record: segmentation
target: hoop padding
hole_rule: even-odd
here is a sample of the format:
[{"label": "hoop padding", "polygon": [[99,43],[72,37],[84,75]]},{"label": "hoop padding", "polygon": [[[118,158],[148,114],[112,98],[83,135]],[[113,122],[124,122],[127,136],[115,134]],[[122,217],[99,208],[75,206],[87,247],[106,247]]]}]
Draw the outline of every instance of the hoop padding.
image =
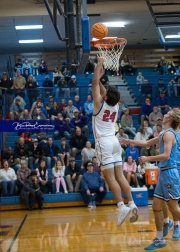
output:
[{"label": "hoop padding", "polygon": [[94,40],[96,41],[91,41],[91,46],[94,47],[98,48],[98,49],[100,52],[101,57],[103,57],[107,60],[106,61],[104,65],[105,69],[113,70],[114,71],[118,72],[119,70],[119,63],[120,57],[127,42],[128,41],[124,38],[103,38],[105,39]]}]

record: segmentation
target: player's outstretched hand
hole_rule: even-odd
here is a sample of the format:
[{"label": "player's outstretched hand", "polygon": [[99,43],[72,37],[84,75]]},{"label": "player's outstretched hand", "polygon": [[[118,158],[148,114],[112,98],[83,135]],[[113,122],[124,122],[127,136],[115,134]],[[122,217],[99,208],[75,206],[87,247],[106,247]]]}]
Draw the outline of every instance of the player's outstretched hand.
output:
[{"label": "player's outstretched hand", "polygon": [[106,60],[105,59],[105,58],[100,55],[97,55],[98,64],[99,63],[103,65]]},{"label": "player's outstretched hand", "polygon": [[148,157],[144,156],[140,156],[142,157],[139,157],[139,162],[140,164],[144,163],[148,161]]},{"label": "player's outstretched hand", "polygon": [[119,143],[124,145],[129,144],[129,139],[121,138],[119,138]]}]

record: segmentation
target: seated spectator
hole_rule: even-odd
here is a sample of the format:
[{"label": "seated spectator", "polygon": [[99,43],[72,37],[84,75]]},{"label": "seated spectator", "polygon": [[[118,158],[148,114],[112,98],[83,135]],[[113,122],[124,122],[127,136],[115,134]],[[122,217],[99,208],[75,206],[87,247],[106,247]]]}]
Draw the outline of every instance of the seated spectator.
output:
[{"label": "seated spectator", "polygon": [[158,106],[154,106],[153,108],[153,112],[150,113],[149,118],[149,122],[150,126],[155,126],[157,123],[157,119],[163,119],[163,117],[162,113],[158,111]]},{"label": "seated spectator", "polygon": [[64,119],[62,115],[63,114],[59,112],[57,115],[57,117],[55,121],[54,137],[55,141],[57,139],[61,139],[59,138],[64,137],[69,140],[71,136],[71,134],[69,132],[69,126],[67,122],[68,121]]},{"label": "seated spectator", "polygon": [[93,171],[98,173],[101,174],[101,170],[99,165],[98,164],[97,158],[95,155],[92,159],[93,169]]},{"label": "seated spectator", "polygon": [[66,184],[65,180],[64,176],[65,178],[65,165],[64,167],[62,163],[59,159],[55,164],[55,165],[52,169],[53,178],[52,183],[56,185],[56,193],[60,193],[60,186],[62,185],[64,192],[64,193],[68,193]]},{"label": "seated spectator", "polygon": [[36,100],[38,95],[38,88],[37,90],[38,86],[37,83],[33,77],[32,75],[29,75],[27,79],[27,82],[25,88],[26,86],[27,94],[30,104],[31,107],[33,103],[33,100]]},{"label": "seated spectator", "polygon": [[155,129],[153,136],[156,137],[162,132],[162,124],[156,124]]},{"label": "seated spectator", "polygon": [[[75,158],[73,157],[71,157],[69,161],[69,166],[66,167],[65,172],[66,179],[68,187],[70,193],[74,191],[77,192],[79,192],[80,185],[82,177],[81,170],[79,166],[75,163]],[[74,188],[75,185],[75,190]],[[74,183],[74,187],[73,185]]]},{"label": "seated spectator", "polygon": [[44,194],[45,192],[46,187],[48,191],[48,194],[51,194],[52,192],[52,182],[50,181],[48,181],[48,171],[47,169],[45,160],[41,160],[40,163],[39,167],[36,169],[38,181],[39,181],[40,189]]},{"label": "seated spectator", "polygon": [[39,65],[39,74],[48,74],[48,71],[46,63],[44,60],[41,60],[40,64]]},{"label": "seated spectator", "polygon": [[64,94],[64,98],[69,98],[70,96],[70,89],[68,88],[67,81],[66,81],[64,76],[62,76],[60,80],[57,82],[56,97],[57,98],[62,95],[62,93]]},{"label": "seated spectator", "polygon": [[32,142],[32,144],[30,148],[29,149],[29,155],[28,153],[29,158],[28,159],[29,167],[32,171],[34,169],[34,165],[38,165],[38,163],[44,158],[45,160],[45,153],[43,149],[38,143],[38,139],[33,139]]},{"label": "seated spectator", "polygon": [[89,131],[88,125],[89,123],[89,118],[90,117],[86,116],[79,115],[79,112],[77,108],[76,107],[73,111],[74,116],[72,117],[74,118],[71,118],[69,126],[72,133],[72,135],[74,135],[76,128],[79,127],[82,131],[82,132],[88,139]]},{"label": "seated spectator", "polygon": [[143,77],[141,72],[139,72],[136,78],[136,84],[138,85],[142,85],[144,82],[144,77]]},{"label": "seated spectator", "polygon": [[21,73],[20,70],[17,70],[16,72],[16,76],[13,81],[13,85],[15,96],[15,97],[18,96],[22,97],[24,100],[25,94],[25,88],[26,80],[22,75],[21,77]]},{"label": "seated spectator", "polygon": [[173,96],[177,97],[177,89],[176,80],[175,82],[174,78],[171,78],[168,84],[168,95],[169,97]]},{"label": "seated spectator", "polygon": [[121,66],[121,74],[125,74],[123,73],[127,74],[132,75],[136,72],[136,70],[132,65],[127,55],[124,55],[123,59],[122,59],[120,64]]},{"label": "seated spectator", "polygon": [[4,162],[2,161],[7,160],[11,168],[13,168],[16,172],[20,167],[20,165],[14,154],[12,150],[12,147],[8,147],[1,155],[1,162]]},{"label": "seated spectator", "polygon": [[26,144],[24,139],[22,138],[23,137],[19,138],[17,143],[14,148],[14,157],[15,157],[17,162],[18,162],[19,165],[21,161],[22,160],[26,160],[26,162],[28,162],[29,148],[28,144]]},{"label": "seated spectator", "polygon": [[17,180],[16,184],[18,188],[17,196],[18,195],[19,195],[25,182],[29,175],[30,175],[31,171],[27,166],[27,164],[26,160],[22,160],[20,166],[20,167],[17,171]]},{"label": "seated spectator", "polygon": [[138,183],[136,171],[137,167],[136,163],[133,159],[132,156],[128,156],[127,160],[128,161],[124,163],[123,166],[123,170],[126,178],[130,186],[131,182],[137,187],[139,187],[139,184]]},{"label": "seated spectator", "polygon": [[58,155],[60,158],[63,166],[65,166],[65,160],[66,162],[66,166],[70,165],[69,164],[70,152],[70,147],[67,143],[66,140],[67,139],[63,137],[62,139],[61,137],[61,143],[59,147],[59,151]]},{"label": "seated spectator", "polygon": [[32,119],[31,115],[30,115],[28,110],[26,109],[24,109],[24,110],[21,114],[19,118],[19,120],[32,120]]},{"label": "seated spectator", "polygon": [[73,75],[71,76],[71,80],[68,81],[68,86],[70,89],[70,93],[73,94],[80,96],[79,95],[79,88],[77,87],[78,85],[78,81],[77,83],[76,77],[77,76]]},{"label": "seated spectator", "polygon": [[134,144],[130,144],[130,145],[127,149],[126,147],[125,154],[127,160],[128,156],[132,156],[132,159],[136,162],[138,162],[138,159],[140,155],[139,156],[139,151],[137,147],[136,148]]},{"label": "seated spectator", "polygon": [[[116,135],[116,136],[118,139],[122,137],[122,138],[129,139],[128,135],[124,133],[124,129],[123,128],[119,128],[119,131]],[[121,144],[121,147],[125,149],[127,148],[127,145],[125,144]]]},{"label": "seated spectator", "polygon": [[16,63],[14,67],[15,74],[17,71],[18,69],[22,74],[22,69],[23,65],[22,60],[19,58]]},{"label": "seated spectator", "polygon": [[123,113],[124,111],[124,114],[121,119],[121,126],[124,130],[124,132],[133,136],[134,137],[136,133],[136,129],[133,126],[133,121],[132,117],[129,113],[129,108],[124,108]]},{"label": "seated spectator", "polygon": [[33,103],[30,110],[30,114],[32,117],[32,115],[34,111],[37,106],[38,102],[42,102],[42,100],[40,96],[38,97],[37,98],[35,102],[33,102]]},{"label": "seated spectator", "polygon": [[46,98],[53,94],[53,89],[54,85],[53,82],[49,79],[49,75],[46,75],[45,79],[42,84],[44,97],[46,97]]},{"label": "seated spectator", "polygon": [[83,107],[82,109],[83,106],[82,101],[81,101],[79,96],[77,94],[74,98],[73,105],[78,109],[80,114],[82,113]]},{"label": "seated spectator", "polygon": [[49,136],[46,132],[39,132],[38,134],[34,134],[33,138],[34,137],[38,139],[39,146],[44,149],[46,147],[47,141],[47,140]]},{"label": "seated spectator", "polygon": [[46,116],[42,113],[40,108],[36,108],[35,111],[34,115],[33,116],[33,120],[46,120]]},{"label": "seated spectator", "polygon": [[87,161],[92,160],[92,159],[96,154],[95,148],[94,150],[91,146],[91,142],[89,141],[87,141],[85,147],[82,149],[81,154],[82,159],[81,168],[84,169],[85,167],[85,163],[87,163]]},{"label": "seated spectator", "polygon": [[59,107],[60,111],[64,114],[64,110],[68,105],[66,103],[65,99],[61,99],[61,104],[60,102]]},{"label": "seated spectator", "polygon": [[167,62],[167,61],[164,56],[162,56],[156,67],[157,67],[157,71],[160,71],[161,74],[167,74],[168,73]]},{"label": "seated spectator", "polygon": [[166,92],[167,90],[167,85],[165,84],[163,79],[161,77],[158,82],[158,86],[157,84],[158,88],[158,93],[161,92]]},{"label": "seated spectator", "polygon": [[28,146],[28,150],[32,145],[32,133],[30,132],[23,132],[22,131],[21,136],[24,140],[26,145],[27,143]]},{"label": "seated spectator", "polygon": [[84,111],[86,116],[92,117],[93,112],[94,108],[94,102],[91,95],[88,95],[87,98],[86,102],[84,104]]},{"label": "seated spectator", "polygon": [[170,60],[167,61],[167,66],[168,72],[172,74],[176,74],[176,68],[174,62]]},{"label": "seated spectator", "polygon": [[148,120],[144,120],[143,122],[143,126],[146,130],[146,132],[148,136],[148,137],[153,135],[153,131],[151,127],[149,127],[149,123]]},{"label": "seated spectator", "polygon": [[70,82],[71,76],[71,72],[67,70],[67,69],[65,66],[64,71],[62,71],[62,73],[64,77],[68,84],[69,80]]},{"label": "seated spectator", "polygon": [[140,186],[141,187],[145,186],[146,182],[145,181],[145,172],[146,164],[144,163],[140,163],[137,168],[137,173],[136,173],[138,181],[138,183]]},{"label": "seated spectator", "polygon": [[141,156],[155,156],[156,154],[155,147],[153,146],[150,146],[146,147],[142,147],[140,153]]},{"label": "seated spectator", "polygon": [[80,192],[82,196],[85,203],[86,205],[87,203],[89,209],[90,208],[96,207],[96,202],[101,203],[104,198],[106,194],[105,188],[104,187],[104,183],[102,179],[99,174],[93,171],[93,165],[90,161],[86,163],[86,166],[87,172],[84,173],[82,177],[81,184],[81,188]]},{"label": "seated spectator", "polygon": [[38,209],[43,209],[43,195],[40,189],[39,183],[38,182],[37,175],[36,171],[31,171],[31,172],[29,176],[24,183],[23,187],[21,191],[20,196],[21,202],[27,206],[28,208],[28,210],[32,211],[35,203],[37,200],[38,205]]},{"label": "seated spectator", "polygon": [[162,118],[158,118],[157,121],[156,125],[154,125],[152,129],[153,129],[153,133],[157,131],[157,125],[161,125],[162,127],[162,129],[164,129],[164,125],[162,123],[163,119]]},{"label": "seated spectator", "polygon": [[34,104],[33,102],[34,105],[32,105],[33,110],[32,108],[30,112],[30,113],[33,117],[36,113],[36,109],[39,109],[41,112],[46,118],[47,119],[48,117],[48,113],[46,109],[44,107],[43,103],[39,100]]},{"label": "seated spectator", "polygon": [[66,120],[67,118],[70,123],[70,119],[73,118],[74,114],[73,112],[76,108],[77,107],[73,106],[73,104],[72,100],[68,100],[68,105],[64,110],[64,116]]},{"label": "seated spectator", "polygon": [[33,76],[37,76],[39,73],[39,65],[36,59],[34,59],[31,64],[32,70],[32,72]]},{"label": "seated spectator", "polygon": [[128,106],[122,99],[122,97],[120,97],[119,106],[118,117],[119,122],[124,114],[124,112],[127,108],[128,110]]},{"label": "seated spectator", "polygon": [[105,73],[100,79],[100,81],[105,88],[107,89],[109,85],[109,79],[107,75]]},{"label": "seated spectator", "polygon": [[30,64],[29,63],[28,59],[25,59],[22,67],[22,74],[24,74],[26,70],[27,72],[28,70],[28,75],[32,74],[32,69]]},{"label": "seated spectator", "polygon": [[7,160],[4,160],[2,164],[2,169],[0,169],[0,183],[2,194],[3,197],[10,196],[14,195],[15,185],[15,183],[17,179],[17,177],[14,170],[10,166],[9,168],[9,164]]},{"label": "seated spectator", "polygon": [[84,73],[89,74],[89,73],[93,73],[94,71],[94,61],[89,57],[88,61],[86,65],[86,67]]},{"label": "seated spectator", "polygon": [[143,98],[147,98],[145,97],[151,98],[152,96],[152,85],[150,84],[149,83],[147,79],[145,79],[141,87],[141,94]]},{"label": "seated spectator", "polygon": [[21,101],[20,98],[17,97],[13,102],[10,108],[10,113],[9,113],[11,121],[12,120],[19,120],[21,114],[24,110],[25,109],[24,106]]},{"label": "seated spectator", "polygon": [[170,109],[169,101],[167,97],[165,96],[165,92],[160,92],[159,98],[158,96],[156,99],[156,104],[163,115],[167,113]]},{"label": "seated spectator", "polygon": [[151,105],[150,98],[147,97],[145,100],[145,103],[141,106],[140,110],[141,124],[142,126],[143,124],[143,122],[145,119],[149,121],[149,117],[150,113],[154,110],[153,109]]},{"label": "seated spectator", "polygon": [[52,108],[49,110],[49,118],[53,120],[58,118],[57,117],[58,113],[60,113],[60,110],[56,101],[54,101],[53,104]]},{"label": "seated spectator", "polygon": [[149,137],[147,130],[147,127],[141,126],[140,127],[134,138],[136,140],[147,140]]},{"label": "seated spectator", "polygon": [[87,141],[87,137],[84,135],[82,133],[81,129],[77,127],[75,133],[76,134],[72,136],[70,140],[69,144],[71,148],[73,158],[74,157],[76,157],[76,155],[81,153],[82,150],[85,146]]},{"label": "seated spectator", "polygon": [[9,112],[10,107],[13,101],[13,83],[11,79],[9,78],[8,77],[7,73],[5,72],[3,72],[2,77],[0,81],[0,91],[2,91],[3,96],[5,93],[6,99],[6,111]]},{"label": "seated spectator", "polygon": [[51,166],[55,164],[52,163],[56,163],[58,158],[59,148],[56,144],[54,144],[52,139],[50,136],[47,140],[47,143],[45,147],[44,146],[45,157],[46,155],[46,160],[47,168],[50,169],[53,167]]},{"label": "seated spectator", "polygon": [[58,67],[55,67],[53,73],[53,80],[52,80],[54,84],[58,84],[57,83],[61,78],[63,76],[61,72]]}]

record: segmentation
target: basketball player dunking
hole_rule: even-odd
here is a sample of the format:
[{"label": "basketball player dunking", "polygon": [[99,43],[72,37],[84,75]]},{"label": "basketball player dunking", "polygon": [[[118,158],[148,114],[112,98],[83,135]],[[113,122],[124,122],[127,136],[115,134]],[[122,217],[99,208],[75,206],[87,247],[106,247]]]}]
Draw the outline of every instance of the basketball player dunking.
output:
[{"label": "basketball player dunking", "polygon": [[[106,60],[102,57],[97,57],[98,61],[95,67],[94,74],[92,82],[92,94],[94,101],[94,110],[92,120],[93,126],[93,130],[95,141],[95,145],[98,158],[101,165],[101,169],[104,176],[112,192],[117,203],[118,209],[118,219],[117,223],[118,225],[122,224],[128,215],[130,215],[130,222],[135,222],[138,218],[138,210],[132,198],[130,187],[126,179],[123,174],[122,167],[121,147],[119,144],[118,140],[115,136],[115,129],[114,125],[117,119],[118,111],[118,103],[120,99],[120,94],[117,89],[113,86],[109,86],[107,91],[100,82],[100,79],[104,73],[103,65]],[[128,207],[124,204],[121,193],[121,188],[124,193],[128,201]]]},{"label": "basketball player dunking", "polygon": [[[173,238],[180,238],[180,228],[179,224],[180,216],[180,209],[178,205],[178,200],[180,197],[180,181],[179,172],[177,168],[179,168],[177,165],[179,161],[179,142],[180,142],[178,130],[179,130],[180,120],[180,111],[177,107],[164,115],[163,122],[165,130],[158,136],[148,141],[139,140],[128,140],[121,138],[119,143],[128,144],[133,144],[146,147],[149,146],[154,145],[159,142],[159,150],[160,154],[156,156],[143,156],[138,159],[142,163],[146,162],[159,161],[158,166],[160,170],[158,182],[155,189],[154,196],[153,204],[152,206],[154,214],[157,233],[155,238],[151,244],[144,249],[147,250],[155,250],[166,246],[166,240],[162,237],[168,234],[170,223],[166,232],[165,231],[163,223],[163,211],[165,207],[164,201],[167,201],[169,209],[172,214],[174,222]],[[166,219],[168,216],[166,213]]]}]

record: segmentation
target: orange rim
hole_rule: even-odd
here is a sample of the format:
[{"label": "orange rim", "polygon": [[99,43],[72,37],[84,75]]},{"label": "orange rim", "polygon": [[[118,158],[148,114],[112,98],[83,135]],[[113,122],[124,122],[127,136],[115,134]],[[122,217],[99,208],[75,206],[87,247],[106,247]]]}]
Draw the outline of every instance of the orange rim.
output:
[{"label": "orange rim", "polygon": [[90,44],[92,47],[101,48],[111,48],[112,46],[125,45],[127,42],[128,41],[124,38],[105,38],[103,39],[96,40],[92,40],[91,39]]}]

